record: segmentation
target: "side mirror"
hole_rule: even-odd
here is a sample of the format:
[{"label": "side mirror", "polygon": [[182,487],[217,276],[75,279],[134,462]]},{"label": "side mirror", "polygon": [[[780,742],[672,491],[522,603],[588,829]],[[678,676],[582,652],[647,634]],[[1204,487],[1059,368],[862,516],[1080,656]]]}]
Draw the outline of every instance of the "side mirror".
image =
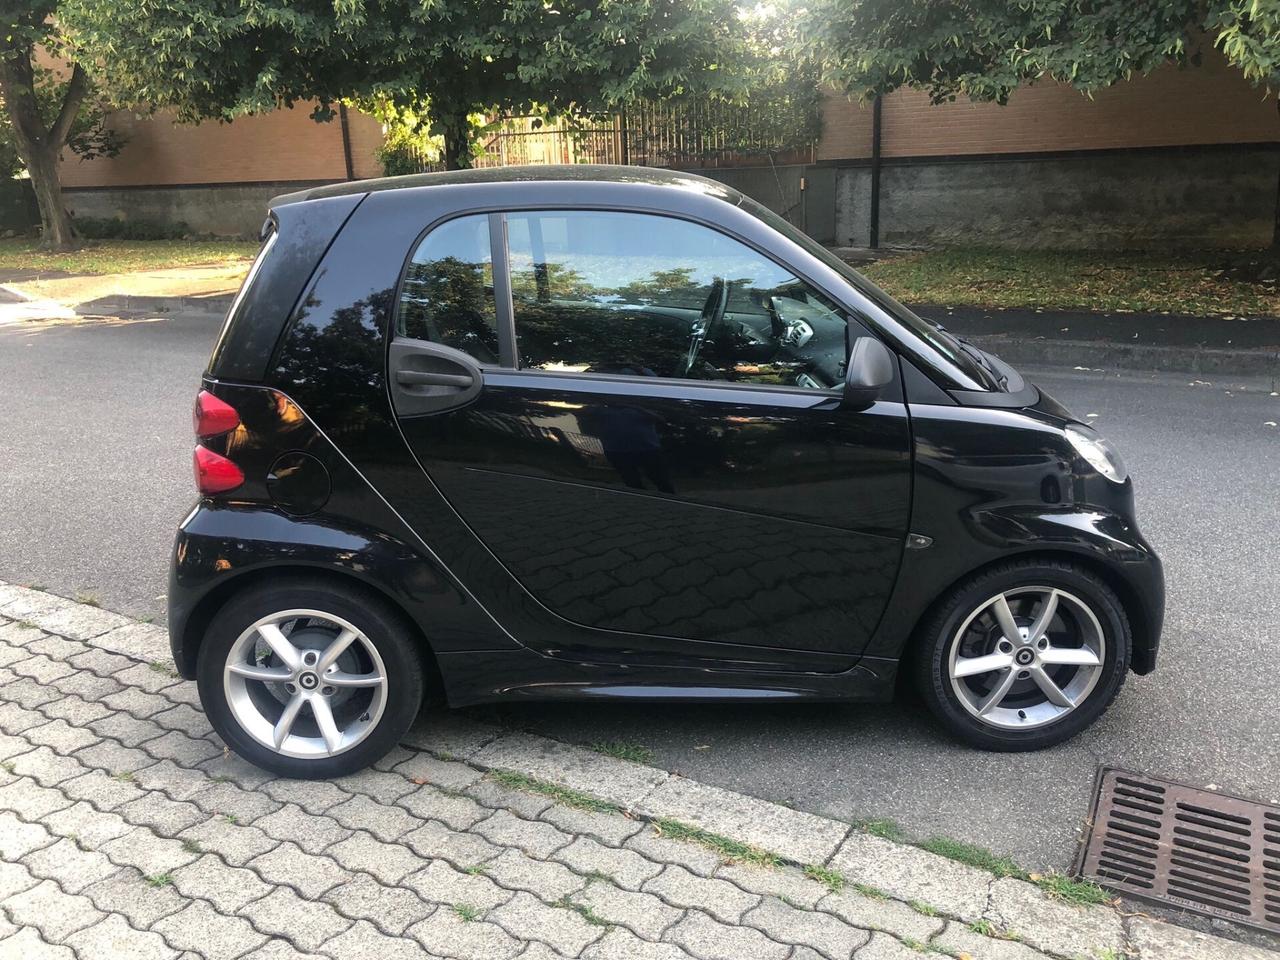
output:
[{"label": "side mirror", "polygon": [[850,346],[842,397],[841,406],[847,409],[865,409],[875,402],[884,388],[892,382],[894,374],[894,356],[878,338],[864,335],[853,338]]}]

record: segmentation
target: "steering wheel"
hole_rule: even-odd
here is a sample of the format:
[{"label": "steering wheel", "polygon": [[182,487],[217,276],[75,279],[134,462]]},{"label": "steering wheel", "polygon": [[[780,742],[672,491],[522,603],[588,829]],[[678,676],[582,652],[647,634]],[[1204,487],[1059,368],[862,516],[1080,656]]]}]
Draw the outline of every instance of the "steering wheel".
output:
[{"label": "steering wheel", "polygon": [[709,332],[723,321],[727,309],[729,286],[723,279],[717,278],[713,282],[707,299],[702,309],[700,316],[693,329],[682,376],[688,377],[698,358]]}]

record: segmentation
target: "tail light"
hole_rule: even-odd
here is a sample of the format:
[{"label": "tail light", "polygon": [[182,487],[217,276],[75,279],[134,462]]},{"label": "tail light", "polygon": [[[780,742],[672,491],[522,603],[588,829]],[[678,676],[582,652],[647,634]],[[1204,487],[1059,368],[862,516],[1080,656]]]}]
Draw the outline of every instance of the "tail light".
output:
[{"label": "tail light", "polygon": [[194,453],[193,462],[196,485],[201,495],[211,495],[228,491],[239,487],[244,481],[244,475],[240,468],[231,460],[202,446],[196,446]]},{"label": "tail light", "polygon": [[201,390],[197,396],[193,412],[193,428],[197,439],[205,439],[226,433],[236,428],[240,423],[239,414],[233,407],[207,391]]},{"label": "tail light", "polygon": [[[203,496],[226,492],[242,485],[244,481],[243,471],[232,460],[198,443],[193,454],[194,477],[198,491]],[[193,429],[198,442],[227,433],[240,426],[240,417],[234,407],[205,390],[201,390],[197,395],[193,412]]]}]

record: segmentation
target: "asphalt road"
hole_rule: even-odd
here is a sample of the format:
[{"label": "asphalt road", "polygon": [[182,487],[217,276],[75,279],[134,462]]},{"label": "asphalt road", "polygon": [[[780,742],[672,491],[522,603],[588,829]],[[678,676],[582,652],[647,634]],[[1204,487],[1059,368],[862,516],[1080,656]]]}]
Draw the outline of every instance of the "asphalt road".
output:
[{"label": "asphalt road", "polygon": [[[1159,671],[1147,678],[1131,677],[1115,706],[1096,727],[1068,745],[1044,753],[1018,756],[978,753],[946,741],[914,701],[885,706],[505,706],[470,711],[570,741],[620,741],[652,748],[658,764],[704,781],[841,818],[892,817],[914,838],[942,834],[982,844],[1035,868],[1068,866],[1097,765],[1115,764],[1280,803],[1280,517],[1280,427],[1280,402],[1271,383],[1193,383],[1191,378],[1038,370],[1034,379],[1083,417],[1089,415],[1122,449],[1136,480],[1142,526],[1166,561],[1170,602]],[[189,462],[191,401],[216,330],[216,318],[0,327],[0,578],[94,598],[108,608],[160,618],[172,531],[193,501]]]}]

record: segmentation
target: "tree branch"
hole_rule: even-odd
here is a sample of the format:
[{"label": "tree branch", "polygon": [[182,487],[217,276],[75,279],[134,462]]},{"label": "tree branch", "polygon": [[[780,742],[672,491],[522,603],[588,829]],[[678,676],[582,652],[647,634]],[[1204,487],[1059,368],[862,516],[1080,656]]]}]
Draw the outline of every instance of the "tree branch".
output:
[{"label": "tree branch", "polygon": [[20,147],[39,148],[43,146],[46,132],[41,121],[34,89],[34,78],[30,48],[9,50],[0,62],[0,91],[15,131]]},{"label": "tree branch", "polygon": [[59,150],[64,146],[69,138],[81,105],[87,95],[89,87],[88,76],[78,61],[74,66],[71,78],[60,109],[58,117],[50,129],[48,140],[52,149]]}]

